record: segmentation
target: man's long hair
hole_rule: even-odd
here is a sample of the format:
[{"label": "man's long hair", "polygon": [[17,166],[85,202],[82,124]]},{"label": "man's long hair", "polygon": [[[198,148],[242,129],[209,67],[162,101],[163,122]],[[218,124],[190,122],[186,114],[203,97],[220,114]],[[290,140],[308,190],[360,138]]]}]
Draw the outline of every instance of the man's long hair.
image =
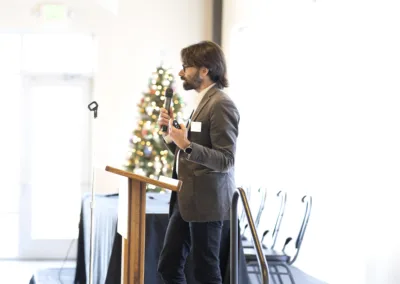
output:
[{"label": "man's long hair", "polygon": [[219,89],[223,89],[224,87],[228,87],[228,81],[226,77],[226,63],[225,59],[224,54],[220,46],[213,42],[209,41],[201,41],[201,42],[188,46],[181,50],[181,59],[184,65],[195,67],[205,67],[209,70],[208,75],[212,81],[216,83],[216,85]]}]

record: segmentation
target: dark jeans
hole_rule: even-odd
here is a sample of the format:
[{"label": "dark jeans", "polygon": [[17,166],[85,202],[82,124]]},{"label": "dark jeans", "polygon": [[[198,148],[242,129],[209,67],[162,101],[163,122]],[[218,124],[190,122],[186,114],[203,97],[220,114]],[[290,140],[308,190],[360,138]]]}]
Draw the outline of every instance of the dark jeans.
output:
[{"label": "dark jeans", "polygon": [[163,247],[160,256],[158,266],[158,271],[166,284],[186,284],[184,270],[186,259],[192,248],[194,264],[194,277],[199,283],[206,284],[222,284],[219,257],[222,226],[222,221],[208,222],[187,222],[182,219],[179,209],[177,200],[176,202],[167,229]]}]

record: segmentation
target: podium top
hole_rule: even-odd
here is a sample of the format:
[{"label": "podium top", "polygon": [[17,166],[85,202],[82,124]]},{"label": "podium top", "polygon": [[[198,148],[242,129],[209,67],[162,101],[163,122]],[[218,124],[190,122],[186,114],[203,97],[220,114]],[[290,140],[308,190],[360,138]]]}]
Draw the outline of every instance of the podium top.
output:
[{"label": "podium top", "polygon": [[178,180],[177,181],[177,185],[163,182],[153,179],[140,175],[134,174],[131,172],[109,166],[106,166],[105,170],[109,172],[135,180],[146,183],[156,186],[174,191],[178,191],[180,190],[182,185],[182,181]]}]

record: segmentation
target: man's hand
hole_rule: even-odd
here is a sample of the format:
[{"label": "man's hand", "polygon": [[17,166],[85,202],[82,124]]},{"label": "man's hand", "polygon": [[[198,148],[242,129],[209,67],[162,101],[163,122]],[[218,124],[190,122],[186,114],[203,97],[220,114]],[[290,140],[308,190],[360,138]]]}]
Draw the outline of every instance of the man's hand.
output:
[{"label": "man's hand", "polygon": [[190,142],[187,138],[187,130],[184,124],[182,122],[180,125],[181,129],[178,129],[174,127],[172,123],[174,119],[170,119],[169,122],[169,135],[174,142],[180,149],[184,149],[189,146]]},{"label": "man's hand", "polygon": [[[170,118],[171,119],[174,119],[173,113],[171,107],[169,114],[168,111],[164,108],[160,108],[160,112],[158,120],[158,124],[161,130],[162,126],[166,126],[168,127]],[[170,115],[171,113],[172,117]]]}]

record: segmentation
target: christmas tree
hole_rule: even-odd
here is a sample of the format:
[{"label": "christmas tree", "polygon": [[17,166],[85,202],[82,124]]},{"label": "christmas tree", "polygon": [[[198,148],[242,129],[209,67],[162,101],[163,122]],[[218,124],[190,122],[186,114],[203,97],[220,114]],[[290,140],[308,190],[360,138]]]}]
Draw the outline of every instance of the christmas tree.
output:
[{"label": "christmas tree", "polygon": [[[127,171],[146,176],[157,180],[161,175],[171,177],[174,155],[165,147],[162,136],[162,132],[157,123],[158,118],[161,107],[164,107],[165,95],[166,88],[174,86],[174,77],[169,69],[161,66],[156,68],[149,80],[148,86],[149,90],[143,94],[143,97],[138,105],[139,113],[138,125],[133,132],[130,141],[130,149],[128,153],[128,158],[125,167]],[[182,111],[184,104],[179,95],[175,94],[171,103],[174,114],[179,117],[182,117]],[[146,191],[154,191],[156,192],[163,191],[163,189],[149,185]]]}]

